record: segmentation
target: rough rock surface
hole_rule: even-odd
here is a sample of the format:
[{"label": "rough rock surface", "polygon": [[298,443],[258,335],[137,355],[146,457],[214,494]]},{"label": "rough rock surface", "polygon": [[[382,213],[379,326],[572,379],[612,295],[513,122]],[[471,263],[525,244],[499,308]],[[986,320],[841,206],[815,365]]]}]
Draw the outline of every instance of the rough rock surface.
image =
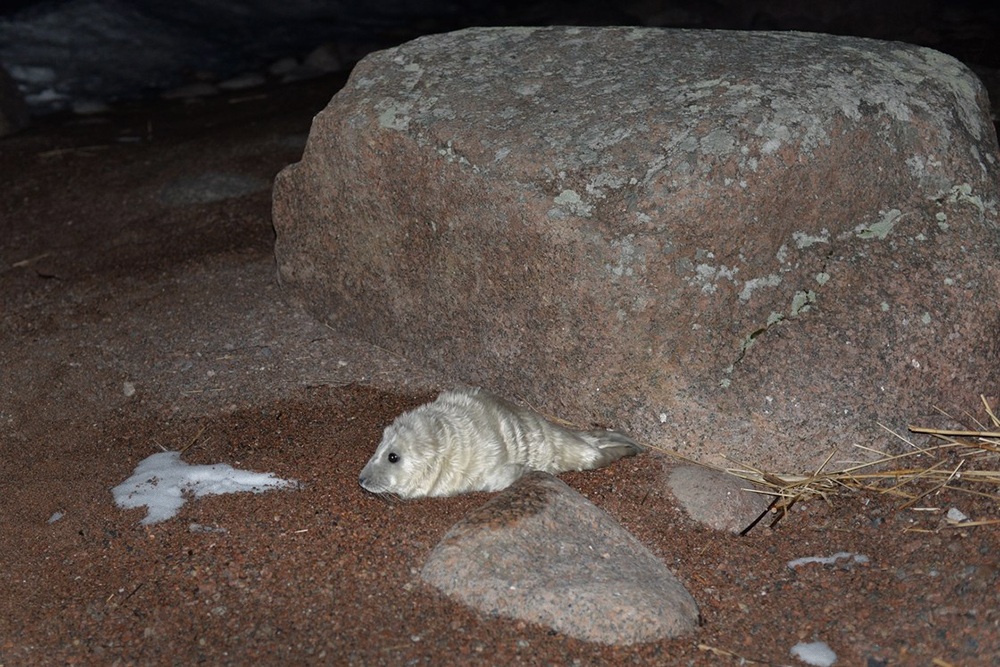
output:
[{"label": "rough rock surface", "polygon": [[875,421],[903,430],[909,421],[1000,392],[1000,228],[997,223],[998,150],[982,85],[960,62],[933,50],[896,43],[808,34],[606,28],[472,29],[424,38],[369,56],[356,67],[347,86],[315,120],[303,160],[279,174],[273,195],[279,280],[309,311],[336,328],[574,421],[610,424],[705,461],[720,462],[722,453],[765,466],[797,467],[817,465],[835,445],[888,440]]},{"label": "rough rock surface", "polygon": [[6,70],[0,65],[0,137],[13,133],[27,126],[29,122],[29,114],[22,95]]},{"label": "rough rock surface", "polygon": [[699,466],[684,465],[680,466],[669,466],[665,476],[668,488],[690,518],[710,528],[739,533],[751,525],[770,505],[770,498],[744,489],[751,485],[721,471]]},{"label": "rough rock surface", "polygon": [[470,514],[452,528],[432,552],[421,573],[422,580],[480,611],[547,625],[575,638],[609,644],[629,644],[677,636],[695,629],[699,614],[696,602],[663,563],[614,520],[560,480],[546,473],[532,472]]}]

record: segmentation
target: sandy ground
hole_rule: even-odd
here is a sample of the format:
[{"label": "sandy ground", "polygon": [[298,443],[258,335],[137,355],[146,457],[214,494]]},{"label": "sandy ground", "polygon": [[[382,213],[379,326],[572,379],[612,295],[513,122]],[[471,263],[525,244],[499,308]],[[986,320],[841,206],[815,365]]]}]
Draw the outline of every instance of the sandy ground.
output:
[{"label": "sandy ground", "polygon": [[[98,120],[56,116],[0,145],[0,665],[100,664],[607,665],[687,665],[800,664],[788,652],[798,642],[826,641],[845,665],[1000,665],[998,526],[950,528],[942,514],[952,506],[977,519],[997,518],[995,501],[950,495],[928,495],[917,512],[881,496],[852,495],[798,507],[772,529],[764,522],[745,537],[714,533],[688,520],[665,492],[660,461],[648,453],[599,471],[563,475],[564,480],[611,514],[666,562],[690,590],[702,610],[703,624],[693,637],[618,648],[580,642],[539,626],[479,615],[421,583],[416,574],[440,536],[487,495],[391,503],[362,492],[355,479],[387,423],[452,381],[374,347],[342,337],[286,304],[274,279],[269,193],[266,188],[232,200],[178,204],[177,189],[209,171],[265,181],[300,155],[310,121],[343,81],[330,79],[204,102],[135,104]],[[213,497],[187,503],[175,519],[146,528],[141,510],[123,511],[113,505],[110,490],[151,452],[187,446],[188,463],[223,462],[302,481],[301,490]],[[842,552],[865,554],[870,561],[787,567],[791,559]]]}]

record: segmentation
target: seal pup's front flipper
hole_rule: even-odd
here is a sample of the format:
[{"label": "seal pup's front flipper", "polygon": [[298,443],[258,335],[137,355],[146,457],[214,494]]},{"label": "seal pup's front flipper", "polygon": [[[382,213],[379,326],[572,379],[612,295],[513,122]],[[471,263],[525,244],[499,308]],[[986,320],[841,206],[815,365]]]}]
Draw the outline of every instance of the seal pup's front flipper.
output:
[{"label": "seal pup's front flipper", "polygon": [[532,470],[527,465],[516,463],[499,466],[484,484],[481,490],[488,491],[497,491],[506,488],[522,477],[525,474]]}]

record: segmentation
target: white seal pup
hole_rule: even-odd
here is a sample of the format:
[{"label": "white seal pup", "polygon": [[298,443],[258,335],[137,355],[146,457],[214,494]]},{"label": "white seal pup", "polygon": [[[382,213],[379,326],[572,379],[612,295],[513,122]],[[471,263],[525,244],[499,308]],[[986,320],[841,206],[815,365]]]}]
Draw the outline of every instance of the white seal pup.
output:
[{"label": "white seal pup", "polygon": [[510,403],[481,389],[455,389],[441,394],[436,400],[401,415],[386,428],[377,450],[361,471],[359,481],[365,490],[378,494],[393,494],[403,498],[452,495],[474,491],[496,491],[507,487],[530,469],[552,473],[599,468],[625,456],[632,456],[643,449],[635,441],[620,432],[605,430],[575,431],[553,424],[534,412]]}]

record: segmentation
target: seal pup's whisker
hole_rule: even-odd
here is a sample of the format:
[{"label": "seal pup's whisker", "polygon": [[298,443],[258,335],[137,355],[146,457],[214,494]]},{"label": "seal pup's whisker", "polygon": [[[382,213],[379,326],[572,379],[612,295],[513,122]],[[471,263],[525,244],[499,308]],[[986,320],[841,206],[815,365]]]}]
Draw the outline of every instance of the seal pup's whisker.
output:
[{"label": "seal pup's whisker", "polygon": [[373,494],[384,503],[391,506],[394,505],[398,505],[400,500],[399,497],[394,494],[386,492],[381,492]]}]

